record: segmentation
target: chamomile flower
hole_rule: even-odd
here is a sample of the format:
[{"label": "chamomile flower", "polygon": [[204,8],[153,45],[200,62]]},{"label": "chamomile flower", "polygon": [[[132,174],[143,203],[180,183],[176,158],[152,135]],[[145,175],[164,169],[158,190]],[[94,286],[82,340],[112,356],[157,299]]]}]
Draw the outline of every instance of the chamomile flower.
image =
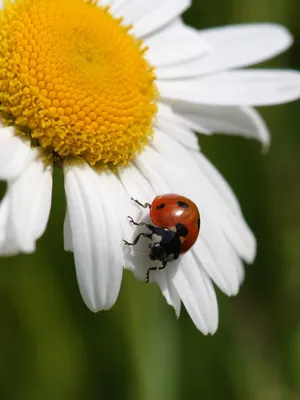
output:
[{"label": "chamomile flower", "polygon": [[236,295],[244,276],[243,260],[251,264],[255,255],[255,238],[245,222],[239,204],[227,183],[199,149],[195,130],[206,135],[215,131],[253,137],[268,145],[269,135],[263,120],[252,107],[283,103],[300,97],[300,74],[294,71],[279,70],[241,69],[272,57],[288,48],[293,40],[284,27],[270,24],[239,25],[199,31],[184,25],[179,16],[191,5],[189,0],[98,0],[17,0],[0,2],[0,104],[1,118],[0,141],[0,179],[7,181],[7,191],[0,205],[0,254],[34,253],[37,241],[45,231],[51,207],[52,175],[54,167],[63,168],[67,206],[64,228],[64,249],[73,252],[80,291],[87,306],[93,311],[109,309],[117,299],[121,283],[123,266],[130,268],[137,277],[144,279],[150,261],[143,248],[125,249],[121,241],[137,234],[125,217],[143,218],[131,197],[150,203],[157,194],[173,192],[189,197],[197,204],[201,214],[201,232],[194,247],[169,268],[151,274],[151,279],[158,283],[168,303],[174,307],[178,316],[182,301],[195,324],[204,333],[214,333],[218,323],[218,310],[213,282],[227,295]]}]

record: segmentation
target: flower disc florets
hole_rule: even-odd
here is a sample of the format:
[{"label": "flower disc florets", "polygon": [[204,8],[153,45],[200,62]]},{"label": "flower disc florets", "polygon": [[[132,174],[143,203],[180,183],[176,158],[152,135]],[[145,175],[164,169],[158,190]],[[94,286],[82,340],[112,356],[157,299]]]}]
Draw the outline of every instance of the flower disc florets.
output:
[{"label": "flower disc florets", "polygon": [[93,1],[75,0],[17,0],[13,3],[6,2],[6,8],[1,12],[0,39],[0,110],[22,131],[29,133],[32,139],[37,139],[37,143],[47,149],[51,149],[62,158],[69,156],[80,156],[92,165],[99,161],[104,163],[125,164],[131,159],[136,151],[140,151],[152,133],[153,121],[157,108],[155,102],[157,94],[153,69],[144,58],[145,49],[142,43],[129,34],[130,27],[121,26],[121,21],[114,18],[107,8],[97,6]]}]

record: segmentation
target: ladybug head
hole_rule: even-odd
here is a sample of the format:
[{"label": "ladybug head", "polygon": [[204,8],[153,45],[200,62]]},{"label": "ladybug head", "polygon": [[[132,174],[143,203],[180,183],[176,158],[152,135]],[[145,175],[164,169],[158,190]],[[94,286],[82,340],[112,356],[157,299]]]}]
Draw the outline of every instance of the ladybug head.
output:
[{"label": "ladybug head", "polygon": [[166,251],[163,246],[159,243],[155,243],[150,246],[150,251],[149,256],[151,260],[155,260],[164,261],[167,257]]}]

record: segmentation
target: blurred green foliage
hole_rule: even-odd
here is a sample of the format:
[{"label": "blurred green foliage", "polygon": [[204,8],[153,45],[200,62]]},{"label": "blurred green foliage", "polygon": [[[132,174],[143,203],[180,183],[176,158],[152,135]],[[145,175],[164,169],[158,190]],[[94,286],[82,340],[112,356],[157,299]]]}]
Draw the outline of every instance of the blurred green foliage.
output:
[{"label": "blurred green foliage", "polygon": [[[220,328],[214,337],[205,337],[197,331],[185,311],[177,321],[172,309],[167,306],[157,287],[151,285],[146,287],[133,279],[130,273],[125,273],[120,296],[112,310],[94,315],[83,304],[78,290],[72,256],[64,252],[62,231],[64,212],[63,178],[60,170],[56,170],[51,218],[47,232],[39,242],[37,253],[1,260],[0,285],[0,400],[79,400],[83,399],[174,400],[186,399],[259,400],[291,400],[300,398],[300,211],[299,158],[300,144],[298,103],[260,110],[272,133],[272,147],[267,155],[261,155],[259,144],[244,139],[218,136],[200,138],[202,149],[218,167],[231,184],[240,200],[244,213],[258,240],[258,255],[254,265],[247,267],[247,276],[238,298],[229,299],[218,291],[220,310]],[[300,69],[300,0],[212,0],[208,2],[194,0],[193,6],[185,15],[185,21],[199,28],[235,23],[266,21],[282,23],[288,26],[294,34],[296,43],[291,50],[265,65]]]}]

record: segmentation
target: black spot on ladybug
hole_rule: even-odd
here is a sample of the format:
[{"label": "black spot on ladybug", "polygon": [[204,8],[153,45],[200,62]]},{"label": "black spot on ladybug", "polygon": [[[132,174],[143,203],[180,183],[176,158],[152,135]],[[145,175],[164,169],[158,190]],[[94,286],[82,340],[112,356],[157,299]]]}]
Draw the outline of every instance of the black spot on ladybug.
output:
[{"label": "black spot on ladybug", "polygon": [[165,207],[165,203],[162,203],[155,208],[157,209],[160,210],[158,209],[163,209]]},{"label": "black spot on ladybug", "polygon": [[176,231],[179,237],[186,237],[188,235],[188,231],[187,227],[183,224],[182,223],[178,223],[176,226]]},{"label": "black spot on ladybug", "polygon": [[198,231],[200,228],[200,219],[199,217],[197,223],[198,227]]},{"label": "black spot on ladybug", "polygon": [[185,209],[189,207],[190,206],[186,203],[182,201],[178,201],[177,203],[179,207],[184,208],[185,208]]}]

